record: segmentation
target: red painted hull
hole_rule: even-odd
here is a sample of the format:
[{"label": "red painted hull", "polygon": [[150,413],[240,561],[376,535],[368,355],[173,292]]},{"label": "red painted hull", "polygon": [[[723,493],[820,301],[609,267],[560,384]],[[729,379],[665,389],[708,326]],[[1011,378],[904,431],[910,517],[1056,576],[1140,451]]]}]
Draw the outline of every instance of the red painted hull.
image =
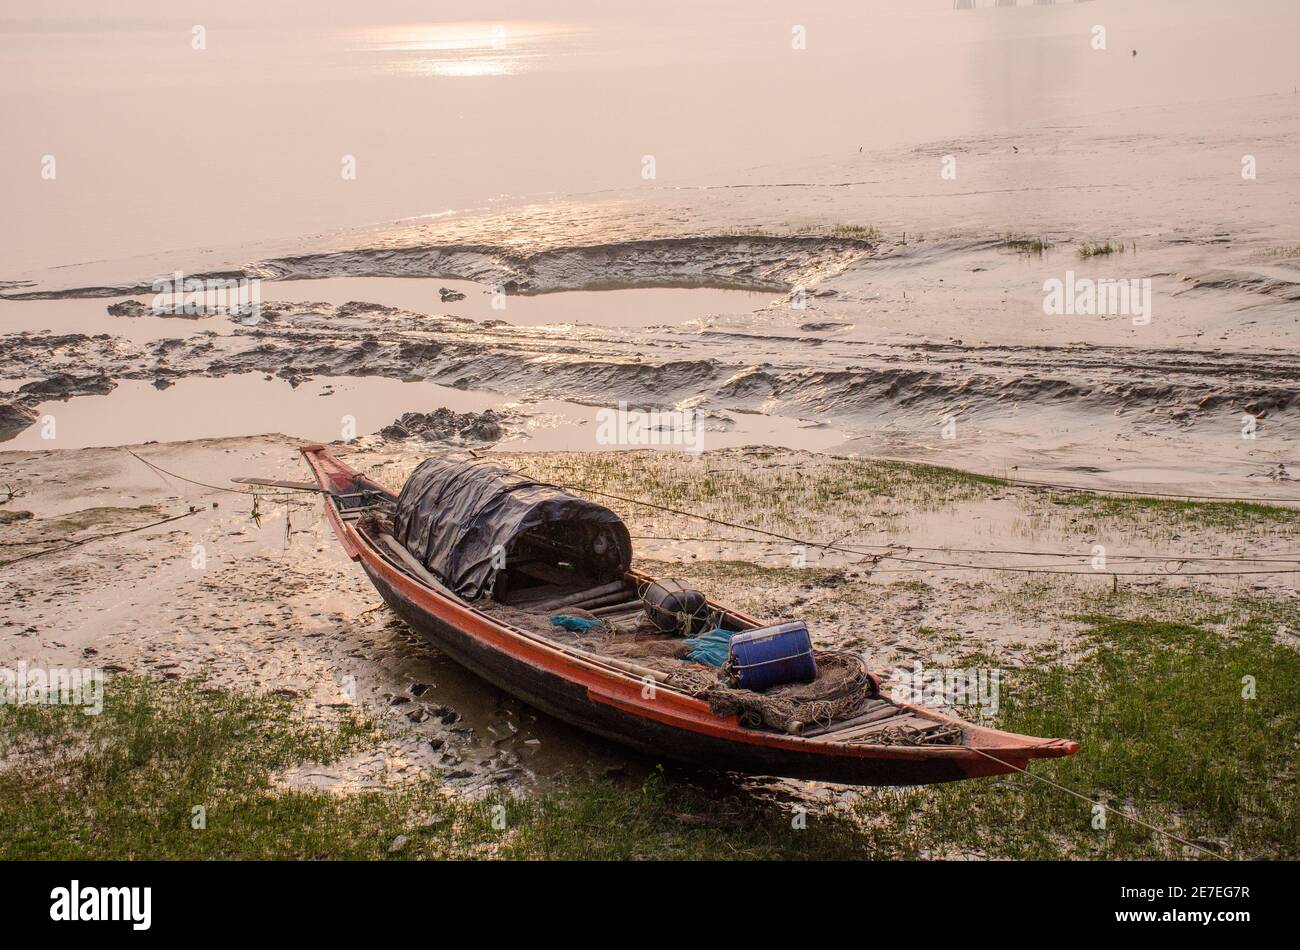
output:
[{"label": "red painted hull", "polygon": [[[1030,759],[1071,755],[1078,745],[1070,740],[1035,738],[979,727],[924,709],[903,706],[928,719],[958,722],[968,737],[963,746],[875,746],[796,737],[742,727],[734,717],[716,716],[705,702],[660,686],[651,689],[638,677],[572,656],[500,621],[463,601],[419,582],[389,562],[354,525],[341,517],[335,503],[327,497],[325,505],[329,521],[348,555],[360,562],[383,599],[402,619],[463,666],[519,699],[572,725],[663,758],[752,773],[862,785],[914,785],[1000,774],[1026,767]],[[315,445],[301,450],[322,488],[333,491],[354,491],[358,486],[388,492]]]}]

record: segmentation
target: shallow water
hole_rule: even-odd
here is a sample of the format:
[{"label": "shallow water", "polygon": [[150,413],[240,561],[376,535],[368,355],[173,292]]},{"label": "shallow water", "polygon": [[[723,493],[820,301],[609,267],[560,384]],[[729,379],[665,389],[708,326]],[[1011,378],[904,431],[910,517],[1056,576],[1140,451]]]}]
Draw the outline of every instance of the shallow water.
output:
[{"label": "shallow water", "polygon": [[39,414],[54,416],[56,439],[43,439],[40,421],[11,441],[0,444],[5,449],[81,448],[279,432],[328,442],[341,437],[345,415],[354,417],[357,434],[368,434],[392,422],[400,413],[424,406],[447,406],[458,411],[481,411],[493,403],[489,398],[433,384],[380,378],[318,377],[295,388],[283,379],[266,379],[260,374],[242,374],[216,378],[186,378],[161,391],[145,380],[123,380],[112,393],[41,403]]},{"label": "shallow water", "polygon": [[68,298],[28,301],[0,300],[0,333],[32,332],[100,334],[106,333],[139,343],[184,336],[197,332],[232,333],[235,327],[223,319],[202,319],[196,320],[148,315],[130,318],[111,317],[107,312],[107,307],[130,299],[141,299],[138,295],[101,298]]},{"label": "shallow water", "polygon": [[[84,448],[279,433],[313,441],[329,442],[372,435],[407,412],[427,412],[444,407],[459,412],[479,412],[490,408],[513,417],[503,447],[541,451],[640,448],[643,444],[601,445],[599,408],[558,400],[513,402],[496,393],[378,377],[315,376],[295,387],[286,380],[255,373],[183,378],[161,391],[148,381],[124,380],[110,393],[40,403],[37,422],[9,441],[0,442],[0,451]],[[700,431],[689,429],[675,442],[663,441],[663,449],[682,452],[754,444],[797,445],[823,451],[843,443],[844,431],[795,419],[746,413],[733,413],[699,418]]]},{"label": "shallow water", "polygon": [[[706,288],[628,288],[560,292],[536,295],[494,295],[491,288],[471,281],[429,278],[344,277],[336,278],[260,282],[262,302],[327,302],[338,305],[357,300],[421,313],[446,314],[478,320],[498,320],[521,326],[591,326],[633,328],[702,323],[721,316],[742,317],[776,299],[772,292]],[[224,334],[234,331],[231,323],[222,316],[192,319],[146,315],[138,317],[111,317],[106,308],[131,298],[149,304],[153,298],[148,293],[131,296],[12,301],[0,299],[0,332],[109,333],[140,343],[209,331]],[[464,294],[464,300],[442,302],[438,292],[444,288]]]},{"label": "shallow water", "polygon": [[[357,300],[424,313],[448,314],[478,320],[501,320],[518,326],[581,325],[633,328],[701,322],[718,315],[745,315],[771,302],[777,295],[770,292],[706,288],[629,288],[558,292],[538,295],[494,295],[491,288],[470,281],[427,278],[343,278],[262,282],[263,301],[325,301],[336,304]],[[437,291],[445,288],[465,294],[464,300],[442,302]]]},{"label": "shallow water", "polygon": [[[308,5],[231,0],[204,15],[158,15],[150,0],[49,10],[42,0],[11,0],[0,23],[0,110],[7,131],[0,143],[0,187],[9,225],[0,236],[1,279],[34,268],[157,252],[228,245],[560,194],[714,181],[736,168],[979,134],[1135,106],[1293,92],[1295,41],[1300,12],[1292,0],[1155,0],[1139,4],[1114,1],[955,11],[951,0],[810,0],[788,10],[760,10],[744,4],[679,0],[640,11],[617,11],[595,0],[495,8],[493,21],[472,3],[356,5],[336,0]],[[1097,23],[1108,29],[1108,51],[1092,50],[1089,30]],[[41,178],[45,155],[55,158],[57,178]],[[191,48],[194,26],[205,28],[205,49]],[[343,178],[345,155],[356,159],[356,178]],[[642,178],[645,155],[655,158],[655,178]],[[806,48],[793,49],[795,27],[805,28]]]}]

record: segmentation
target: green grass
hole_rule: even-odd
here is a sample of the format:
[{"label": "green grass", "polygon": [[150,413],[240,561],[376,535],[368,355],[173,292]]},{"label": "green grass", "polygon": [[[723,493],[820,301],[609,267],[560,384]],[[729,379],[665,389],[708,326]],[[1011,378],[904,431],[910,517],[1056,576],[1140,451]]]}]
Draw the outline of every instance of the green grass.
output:
[{"label": "green grass", "polygon": [[1191,501],[1175,499],[1116,495],[1098,495],[1072,492],[1051,494],[1049,500],[1053,503],[1080,509],[1088,516],[1121,520],[1127,522],[1158,521],[1166,526],[1191,525],[1229,530],[1267,526],[1292,528],[1300,526],[1300,509],[1285,506],[1251,502],[1225,501]]},{"label": "green grass", "polygon": [[1123,245],[1106,241],[1104,242],[1085,242],[1079,249],[1079,255],[1083,258],[1090,258],[1100,256],[1107,256],[1113,254],[1123,252]]},{"label": "green grass", "polygon": [[1041,255],[1053,246],[1051,242],[1041,237],[1009,234],[1002,239],[1000,246],[1022,253]]},{"label": "green grass", "polygon": [[[1196,853],[1116,815],[1094,830],[1092,806],[1023,774],[916,789],[867,789],[840,801],[837,811],[810,808],[805,829],[793,828],[791,803],[763,799],[688,772],[658,770],[646,781],[575,779],[552,791],[517,800],[499,793],[477,802],[450,797],[433,776],[403,789],[337,794],[281,790],[274,776],[296,763],[321,762],[377,745],[384,734],[352,711],[333,722],[306,723],[286,699],[210,689],[195,681],[161,682],[121,676],[109,682],[103,716],[90,717],[71,707],[0,707],[0,859],[28,858],[437,858],[458,857],[640,859],[919,857],[1094,858],[1198,857]],[[999,725],[1012,730],[1081,741],[1077,757],[1035,762],[1032,772],[1234,857],[1299,858],[1300,843],[1300,652],[1274,643],[1269,633],[1296,611],[1242,599],[1200,624],[1096,614],[1081,617],[1088,652],[1071,667],[1046,656],[1040,664],[1003,672]],[[206,829],[190,827],[194,806],[206,808]],[[1242,698],[1245,676],[1255,677],[1256,697]],[[972,654],[962,664],[997,665],[993,659]]]},{"label": "green grass", "polygon": [[[1230,637],[1194,624],[1085,616],[1095,649],[1072,669],[1058,666],[1018,671],[1011,675],[1003,718],[1005,727],[1037,735],[1068,735],[1082,742],[1079,755],[1043,766],[1041,773],[1094,799],[1130,808],[1153,824],[1177,828],[1183,837],[1203,836],[1228,842],[1232,857],[1300,857],[1300,744],[1300,653],[1275,643],[1265,630],[1269,620],[1250,618]],[[1180,849],[1121,819],[1111,817],[1106,835],[1090,831],[1088,808],[1041,786],[1027,789],[1016,809],[1024,814],[1023,846],[1042,854],[1047,828],[1076,832],[1068,850],[1119,856],[1179,856]],[[1243,699],[1243,680],[1247,676],[1256,677],[1256,698]]]},{"label": "green grass", "polygon": [[[116,677],[109,686],[102,716],[86,716],[77,707],[0,705],[0,750],[7,760],[0,773],[0,859],[343,859],[384,858],[399,834],[408,838],[397,857],[602,858],[849,857],[860,852],[857,831],[845,820],[810,821],[807,831],[794,832],[788,815],[735,796],[719,795],[654,774],[643,784],[577,781],[563,791],[523,801],[498,794],[477,803],[446,797],[434,777],[403,790],[345,795],[277,790],[272,779],[278,771],[300,762],[324,762],[379,741],[373,725],[349,713],[334,726],[303,723],[284,699],[207,689],[195,681],[175,683]],[[206,828],[191,827],[194,806],[206,809]]]},{"label": "green grass", "polygon": [[[538,479],[580,490],[584,488],[632,499],[643,499],[667,507],[802,538],[811,522],[821,524],[823,531],[836,535],[864,520],[901,518],[917,510],[943,510],[965,500],[982,498],[1006,487],[1004,480],[939,466],[880,460],[859,460],[800,454],[792,459],[760,450],[723,450],[691,458],[683,454],[646,451],[607,453],[557,453],[517,457],[511,466]],[[593,494],[594,499],[629,517],[643,520],[651,509]],[[707,527],[692,519],[687,533],[699,533]]]},{"label": "green grass", "polygon": [[[1082,744],[1076,757],[1033,763],[1031,772],[1230,858],[1300,858],[1300,653],[1274,643],[1252,620],[1230,638],[1194,625],[1092,616],[1080,618],[1088,627],[1092,652],[1070,668],[1046,657],[1041,664],[1003,673],[999,727],[1030,734],[1071,737]],[[1093,828],[1093,806],[1029,776],[1012,775],[929,788],[871,791],[853,812],[874,834],[872,845],[886,857],[983,857],[1029,859],[1210,859],[1116,814],[1107,814],[1105,828]],[[1256,676],[1257,698],[1242,698],[1242,676]],[[997,665],[976,653],[960,661],[969,665]]]},{"label": "green grass", "polygon": [[[283,832],[293,835],[294,816],[320,815],[320,803],[298,796],[269,797],[270,777],[276,771],[302,761],[325,762],[374,739],[373,725],[348,712],[332,727],[312,726],[299,721],[284,698],[206,689],[200,681],[164,684],[137,678],[115,678],[106,691],[103,714],[93,717],[72,706],[0,706],[0,756],[10,761],[0,772],[0,858],[146,857],[223,857],[265,848],[268,857],[282,852],[273,840]],[[193,807],[206,808],[209,829],[201,833],[190,829]]]},{"label": "green grass", "polygon": [[838,224],[829,229],[832,236],[874,241],[880,239],[881,233],[877,227],[846,224]]}]

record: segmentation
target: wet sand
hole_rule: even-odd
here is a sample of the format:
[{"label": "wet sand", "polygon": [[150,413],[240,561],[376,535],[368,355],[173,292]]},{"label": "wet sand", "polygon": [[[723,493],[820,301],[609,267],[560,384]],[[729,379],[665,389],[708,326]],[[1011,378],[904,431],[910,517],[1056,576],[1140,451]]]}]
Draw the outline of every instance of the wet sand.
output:
[{"label": "wet sand", "polygon": [[[732,519],[860,545],[859,556],[823,555],[792,569],[790,545],[701,531],[699,525],[628,509],[643,567],[686,577],[761,617],[809,616],[822,643],[867,650],[879,666],[944,660],[975,644],[1008,665],[1031,662],[1039,649],[1072,650],[1079,604],[1119,586],[1161,616],[1176,616],[1184,600],[1244,595],[1295,601],[1295,573],[1187,578],[1179,566],[1207,557],[1261,558],[1295,553],[1295,520],[1181,520],[1165,511],[1084,507],[1029,488],[947,492],[924,479],[889,500],[802,511],[802,524],[769,506],[799,496],[799,473],[836,466],[834,455],[901,458],[1033,481],[1296,502],[1300,445],[1300,96],[1245,81],[1214,91],[1209,69],[1168,100],[1125,92],[1160,59],[1143,55],[1130,75],[1113,66],[1063,114],[1032,93],[1013,114],[912,129],[898,140],[826,141],[819,158],[804,146],[753,151],[762,161],[691,165],[689,174],[476,203],[390,224],[284,239],[235,240],[231,220],[214,221],[202,247],[146,254],[156,221],[124,224],[122,255],[87,254],[84,264],[24,254],[23,268],[0,275],[0,480],[23,493],[0,508],[0,551],[27,553],[51,542],[144,525],[198,507],[182,520],[9,565],[12,595],[0,607],[0,663],[89,664],[162,676],[204,675],[244,690],[289,690],[309,712],[356,699],[396,728],[382,755],[285,777],[290,785],[330,788],[396,783],[433,768],[466,795],[500,784],[523,789],[571,770],[621,768],[626,754],[528,711],[449,664],[390,619],[362,575],[339,553],[314,501],[261,499],[255,524],[250,499],[162,478],[111,445],[155,441],[136,450],[172,470],[220,487],[239,474],[302,479],[294,439],[345,440],[357,463],[392,485],[441,442],[387,442],[374,434],[406,411],[500,412],[508,418],[496,451],[555,478],[605,465],[627,491],[698,480],[712,469],[760,472],[754,503],[726,510]],[[259,278],[265,296],[259,322],[109,315],[108,306],[149,301],[154,276],[176,272]],[[593,415],[621,401],[635,407],[700,411],[705,455],[604,453]],[[1069,277],[1151,281],[1149,322],[1122,315],[1046,315],[1044,283]],[[1067,550],[1049,563],[1084,571],[1098,542],[1148,575],[1118,582],[1106,571],[1054,577],[985,571],[989,563],[1043,567],[1044,559],[1014,552]],[[1241,177],[1243,156],[1258,158],[1258,178]],[[441,287],[467,294],[463,301],[442,302]]]},{"label": "wet sand", "polygon": [[[695,408],[721,417],[755,413],[792,420],[781,444],[922,459],[989,472],[1062,476],[1085,468],[1098,483],[1241,495],[1286,495],[1257,474],[1282,462],[1295,468],[1300,290],[1300,179],[1287,170],[1300,150],[1300,97],[1268,96],[1228,103],[1110,113],[1057,126],[827,160],[796,169],[758,168],[709,185],[653,189],[591,201],[567,199],[370,230],[248,258],[196,254],[186,272],[237,272],[262,279],[268,291],[261,323],[103,316],[106,300],[149,299],[147,278],[162,260],[60,269],[8,289],[5,309],[78,305],[104,332],[39,332],[39,322],[5,336],[0,372],[9,384],[71,369],[111,381],[144,380],[161,387],[180,379],[262,372],[290,380],[358,375],[422,381],[488,394],[500,401],[557,400],[586,405]],[[1044,314],[1044,283],[1078,277],[1151,281],[1149,323],[1121,316]],[[471,292],[466,303],[417,309],[367,299],[394,277],[413,298],[455,279]],[[624,320],[612,287],[683,294]],[[1272,157],[1269,174],[1243,182],[1237,162],[1223,164],[1236,142]],[[844,433],[833,445],[800,441],[822,424]],[[960,155],[957,181],[943,182],[937,171],[944,154]],[[134,336],[138,320],[175,327],[165,338]],[[1042,253],[1025,253],[1008,235],[1043,239]],[[482,309],[493,288],[506,290],[504,311]],[[1116,252],[1084,258],[1085,246],[1109,242]],[[581,433],[562,448],[598,448]],[[26,399],[27,419],[52,410]],[[1242,438],[1245,415],[1253,417],[1254,438]],[[534,299],[549,303],[545,313],[529,314]],[[1163,130],[1154,141],[1142,135],[1154,123]],[[405,410],[438,408],[415,399]]]},{"label": "wet sand", "polygon": [[[293,438],[268,436],[137,446],[133,450],[162,468],[215,487],[210,489],[156,473],[119,448],[0,453],[0,483],[21,493],[1,508],[0,548],[6,559],[183,515],[179,520],[6,565],[10,595],[0,607],[0,665],[84,666],[164,677],[202,676],[223,687],[290,694],[306,713],[330,721],[338,704],[358,702],[392,730],[382,750],[322,768],[305,767],[283,777],[286,785],[340,790],[399,785],[435,769],[458,794],[477,795],[499,785],[523,791],[574,774],[639,774],[654,764],[540,715],[467,673],[433,650],[391,616],[361,571],[342,554],[311,495],[263,496],[256,503],[228,480],[247,475],[303,479]],[[781,450],[727,449],[692,458],[654,453],[499,453],[505,464],[557,482],[602,486],[607,493],[635,495],[647,479],[678,478],[733,486],[710,502],[684,500],[693,509],[816,541],[831,539],[863,553],[805,551],[799,563],[791,544],[607,500],[630,524],[639,568],[682,578],[761,618],[806,617],[820,645],[862,650],[882,673],[917,662],[939,667],[976,649],[1013,668],[1053,649],[1068,657],[1077,644],[1081,606],[1116,585],[1173,617],[1185,605],[1244,595],[1294,602],[1298,573],[1186,578],[1168,571],[1278,569],[1277,563],[1180,563],[1177,557],[1261,558],[1296,556],[1300,520],[1226,526],[1154,512],[1118,514],[1061,505],[1054,495],[1029,489],[948,486],[902,472],[880,495],[854,495],[825,509],[780,485],[834,484],[836,458]],[[344,450],[351,463],[395,485],[427,452],[420,446],[369,440]],[[834,791],[814,783],[782,783],[783,794],[822,797]],[[962,554],[961,548],[1057,552],[1048,558],[1014,554]],[[979,569],[992,564],[1033,566],[1044,573],[997,573]],[[1106,572],[1089,569],[1098,541],[1111,552]],[[765,490],[771,499],[744,512],[744,497]],[[1297,631],[1278,630],[1285,642],[1297,644]],[[969,568],[929,566],[934,561],[973,565]]]}]

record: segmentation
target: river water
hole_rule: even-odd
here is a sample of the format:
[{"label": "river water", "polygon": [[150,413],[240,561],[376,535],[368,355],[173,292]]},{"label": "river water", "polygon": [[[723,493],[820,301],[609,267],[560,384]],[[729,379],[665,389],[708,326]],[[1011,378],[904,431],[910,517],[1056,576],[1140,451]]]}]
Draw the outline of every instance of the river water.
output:
[{"label": "river water", "polygon": [[[1300,9],[1292,0],[1116,0],[956,11],[952,0],[819,0],[757,6],[708,0],[669,0],[638,11],[591,0],[545,3],[393,0],[359,5],[339,0],[197,3],[184,10],[157,1],[9,0],[0,21],[0,186],[7,226],[0,235],[0,281],[35,268],[305,235],[333,229],[570,194],[715,181],[740,168],[993,132],[1123,108],[1293,92]],[[1094,27],[1106,28],[1106,50],[1094,49]]]}]

